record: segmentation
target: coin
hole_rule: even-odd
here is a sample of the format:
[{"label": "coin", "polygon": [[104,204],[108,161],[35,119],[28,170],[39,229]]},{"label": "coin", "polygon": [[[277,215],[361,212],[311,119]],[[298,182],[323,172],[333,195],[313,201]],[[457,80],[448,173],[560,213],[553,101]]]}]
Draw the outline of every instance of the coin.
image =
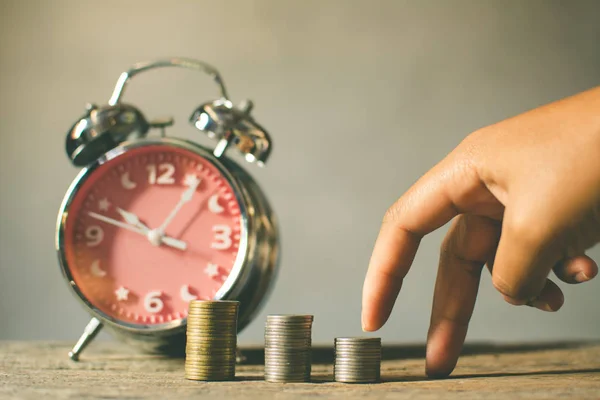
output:
[{"label": "coin", "polygon": [[264,372],[265,380],[269,382],[306,382],[310,380],[311,371],[312,331],[313,315],[276,314],[267,316],[264,335],[265,341],[265,363]]},{"label": "coin", "polygon": [[350,383],[372,383],[380,381],[381,347],[381,338],[357,337],[350,338],[336,338],[334,342],[334,380],[339,382]]},{"label": "coin", "polygon": [[185,375],[186,379],[195,380],[218,381],[233,380],[235,376],[237,341],[237,319],[239,307],[239,301],[218,301],[194,300],[189,303],[186,330],[186,342]]}]

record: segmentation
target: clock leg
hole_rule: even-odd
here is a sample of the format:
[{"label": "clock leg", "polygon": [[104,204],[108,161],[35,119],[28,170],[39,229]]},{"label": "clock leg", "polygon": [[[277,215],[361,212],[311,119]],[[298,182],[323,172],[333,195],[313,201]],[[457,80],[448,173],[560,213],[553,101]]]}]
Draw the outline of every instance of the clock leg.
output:
[{"label": "clock leg", "polygon": [[238,364],[242,364],[246,362],[247,361],[247,357],[242,353],[239,347],[237,348],[236,349],[236,363]]},{"label": "clock leg", "polygon": [[83,333],[73,348],[69,353],[69,357],[74,361],[78,361],[81,353],[91,342],[95,337],[101,329],[103,325],[97,318],[92,318],[85,328]]}]

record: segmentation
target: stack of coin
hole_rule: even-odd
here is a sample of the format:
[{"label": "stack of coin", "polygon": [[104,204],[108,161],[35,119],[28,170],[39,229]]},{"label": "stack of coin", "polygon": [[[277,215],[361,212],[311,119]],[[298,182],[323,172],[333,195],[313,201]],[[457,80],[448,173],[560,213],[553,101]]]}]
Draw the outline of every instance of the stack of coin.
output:
[{"label": "stack of coin", "polygon": [[194,300],[189,303],[187,322],[187,334],[185,368],[185,377],[191,380],[216,381],[233,380],[235,376],[237,341],[237,322],[239,301],[210,301]]},{"label": "stack of coin", "polygon": [[380,381],[381,343],[381,338],[336,338],[334,345],[335,356],[334,367],[334,377],[335,381],[349,383],[371,383]]},{"label": "stack of coin", "polygon": [[313,315],[269,315],[266,322],[265,333],[265,381],[272,382],[309,382],[311,374],[312,328]]}]

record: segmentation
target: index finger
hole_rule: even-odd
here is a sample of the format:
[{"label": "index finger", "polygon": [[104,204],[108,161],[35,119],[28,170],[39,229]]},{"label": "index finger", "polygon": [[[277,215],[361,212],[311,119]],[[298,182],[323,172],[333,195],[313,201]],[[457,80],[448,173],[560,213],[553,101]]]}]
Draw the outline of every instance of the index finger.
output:
[{"label": "index finger", "polygon": [[386,213],[375,244],[363,286],[362,309],[362,328],[366,331],[375,331],[386,323],[402,285],[403,280],[411,266],[423,236],[439,228],[459,214],[455,199],[457,193],[469,192],[474,181],[471,175],[460,168],[456,168],[443,161],[418,180]]}]

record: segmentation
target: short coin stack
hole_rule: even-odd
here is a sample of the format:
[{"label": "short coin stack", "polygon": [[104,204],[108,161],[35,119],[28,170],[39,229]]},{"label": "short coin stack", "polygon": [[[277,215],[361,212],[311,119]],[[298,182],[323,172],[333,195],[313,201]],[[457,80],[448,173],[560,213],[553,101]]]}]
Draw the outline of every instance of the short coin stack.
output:
[{"label": "short coin stack", "polygon": [[265,365],[264,380],[270,382],[310,382],[311,371],[312,331],[313,315],[268,315],[265,329]]},{"label": "short coin stack", "polygon": [[192,300],[189,305],[187,321],[187,334],[185,368],[185,378],[192,380],[215,381],[233,380],[235,376],[236,355],[237,347],[237,322],[239,302],[235,301],[212,301]]},{"label": "short coin stack", "polygon": [[335,338],[334,380],[339,382],[352,383],[372,383],[380,381],[381,343],[381,338]]}]

